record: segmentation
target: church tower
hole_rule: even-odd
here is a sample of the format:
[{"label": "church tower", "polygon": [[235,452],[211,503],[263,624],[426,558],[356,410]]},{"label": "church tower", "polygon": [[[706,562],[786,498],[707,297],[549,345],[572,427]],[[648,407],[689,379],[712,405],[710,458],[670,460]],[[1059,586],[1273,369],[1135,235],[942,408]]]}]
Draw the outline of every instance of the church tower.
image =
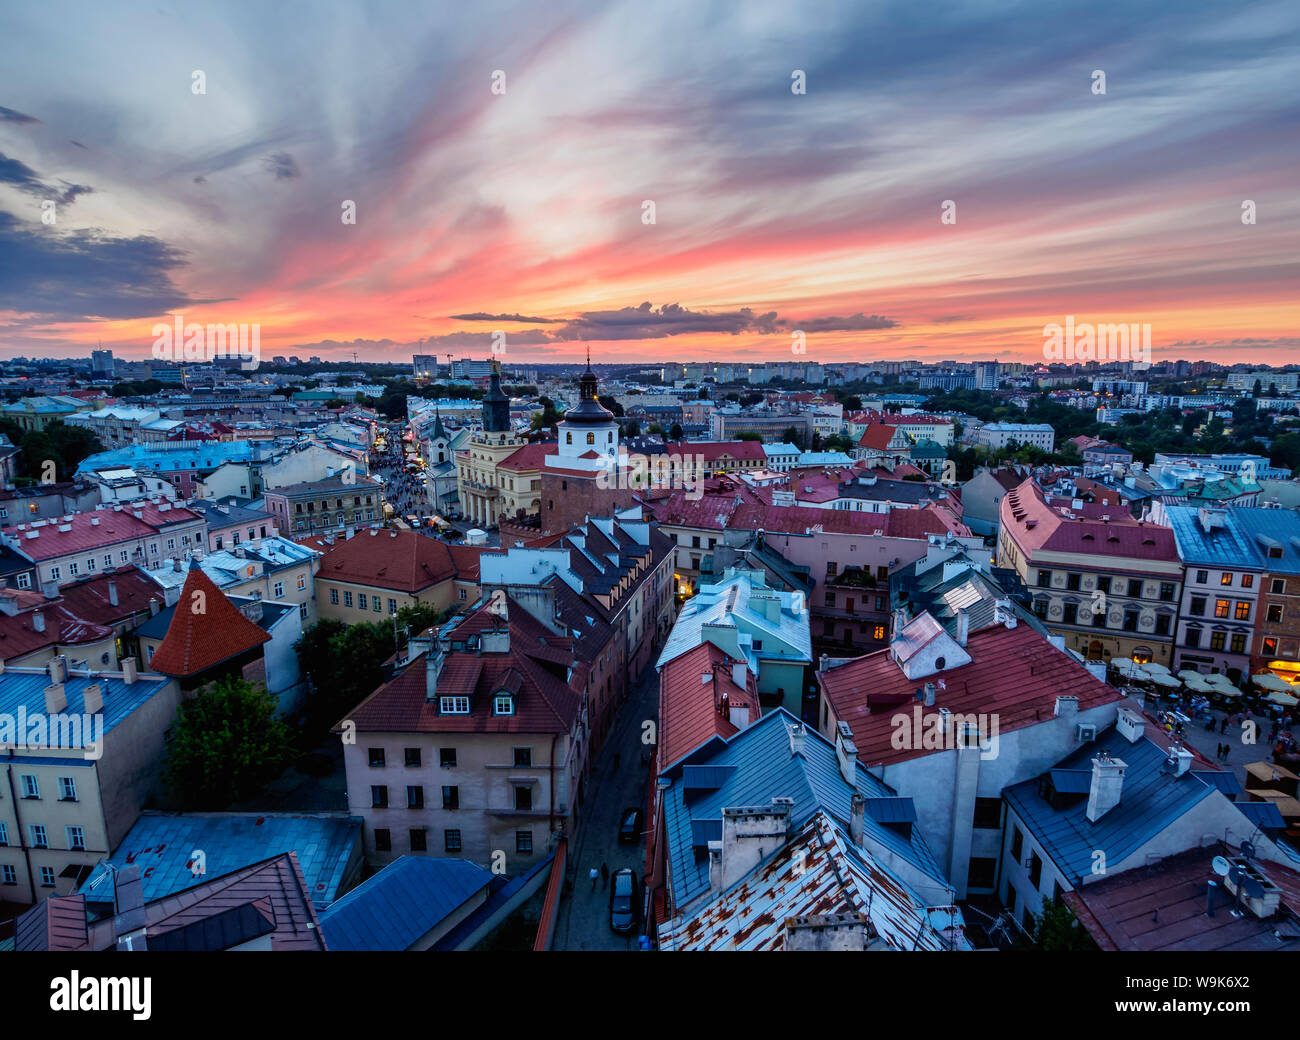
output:
[{"label": "church tower", "polygon": [[498,471],[499,464],[515,452],[524,441],[513,432],[510,419],[510,401],[501,388],[501,376],[499,364],[494,358],[491,362],[489,388],[482,401],[482,429],[474,433],[464,448],[456,454],[460,511],[464,516],[483,528],[497,525],[503,512],[509,512],[502,493],[502,474]]},{"label": "church tower", "polygon": [[590,355],[588,350],[587,367],[580,379],[578,404],[566,412],[565,417],[558,425],[558,454],[547,456],[547,466],[568,470],[595,473],[601,470],[609,470],[617,464],[619,436],[619,427],[615,415],[599,403],[597,379],[590,366]]}]

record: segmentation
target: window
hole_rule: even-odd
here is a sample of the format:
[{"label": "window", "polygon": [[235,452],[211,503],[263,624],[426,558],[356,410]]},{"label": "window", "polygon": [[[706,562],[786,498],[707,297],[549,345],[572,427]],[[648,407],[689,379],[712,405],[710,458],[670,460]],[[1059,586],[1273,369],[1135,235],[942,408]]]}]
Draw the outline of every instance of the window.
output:
[{"label": "window", "polygon": [[1271,593],[1277,595],[1283,594],[1285,590],[1285,579],[1277,578],[1271,579]]},{"label": "window", "polygon": [[1097,580],[1097,589],[1108,594],[1111,590],[1112,577],[1108,576],[1099,576]]},{"label": "window", "polygon": [[8,839],[7,824],[0,820],[0,846],[7,846],[9,843]]},{"label": "window", "polygon": [[531,854],[533,851],[533,839],[531,830],[516,830],[516,852],[522,854]]},{"label": "window", "polygon": [[1161,583],[1159,597],[1161,601],[1170,602],[1174,601],[1176,588],[1175,583]]},{"label": "window", "polygon": [[1067,590],[1079,591],[1081,582],[1081,575],[1077,573],[1069,573],[1067,576]]},{"label": "window", "polygon": [[427,831],[423,828],[412,828],[409,832],[409,842],[411,851],[416,852],[420,852],[427,851]]},{"label": "window", "polygon": [[1001,798],[981,798],[977,797],[975,801],[974,817],[972,826],[979,829],[998,829],[1001,824]]},{"label": "window", "polygon": [[305,591],[306,587],[306,580],[304,575],[298,575],[296,585],[298,591]]},{"label": "window", "polygon": [[17,588],[24,589],[30,588],[31,578],[29,573],[24,572],[17,575]]},{"label": "window", "polygon": [[112,554],[106,554],[103,558],[103,564],[106,569],[111,569],[113,565],[112,560]]},{"label": "window", "polygon": [[17,885],[17,880],[16,871],[13,866],[6,864],[2,867],[3,875],[3,884],[8,885]]},{"label": "window", "polygon": [[442,797],[443,809],[448,810],[454,810],[459,809],[459,791],[458,786],[442,786]]},{"label": "window", "polygon": [[1135,609],[1131,609],[1124,612],[1123,625],[1123,630],[1132,632],[1138,630],[1139,616],[1139,611]]},{"label": "window", "polygon": [[49,574],[50,580],[56,581],[60,580],[61,574],[59,566],[52,566],[49,570]]},{"label": "window", "polygon": [[1263,652],[1267,655],[1274,655],[1277,653],[1278,641],[1276,638],[1271,637],[1265,639],[1263,642]]},{"label": "window", "polygon": [[1244,653],[1246,644],[1246,636],[1242,633],[1234,633],[1231,638],[1230,645],[1231,652],[1236,653]]},{"label": "window", "polygon": [[86,851],[84,829],[79,826],[66,826],[66,832],[69,850],[74,851]]},{"label": "window", "polygon": [[1207,598],[1203,596],[1191,597],[1189,609],[1191,614],[1195,616],[1204,616],[1207,602]]},{"label": "window", "polygon": [[1033,609],[1036,616],[1040,618],[1046,618],[1048,610],[1048,599],[1045,597],[1037,597],[1034,602]]},{"label": "window", "polygon": [[371,785],[372,801],[372,808],[388,808],[388,789],[386,785]]},{"label": "window", "polygon": [[308,603],[303,603],[299,605],[300,617],[304,620],[308,619],[309,614]]},{"label": "window", "polygon": [[1140,579],[1130,579],[1128,583],[1128,589],[1127,596],[1134,598],[1142,598],[1143,581]]},{"label": "window", "polygon": [[1011,848],[1011,856],[1017,863],[1020,861],[1023,845],[1023,836],[1018,826],[1013,827],[1013,834]]},{"label": "window", "polygon": [[38,824],[33,824],[29,826],[29,832],[31,840],[31,845],[35,848],[48,848],[46,828],[42,825]]},{"label": "window", "polygon": [[55,873],[53,868],[48,866],[42,866],[40,869],[41,883],[42,887],[51,888],[55,887]]},{"label": "window", "polygon": [[[390,598],[388,601],[388,614],[397,614],[397,604],[396,600]],[[464,591],[462,588],[460,599],[465,599]]]},{"label": "window", "polygon": [[68,801],[73,802],[77,801],[77,795],[75,779],[71,777],[60,777],[58,780],[60,792],[60,801]]},{"label": "window", "polygon": [[532,767],[531,747],[515,747],[513,750],[513,765],[516,767]]},{"label": "window", "polygon": [[1227,618],[1229,615],[1230,601],[1226,599],[1215,599],[1214,618]]},{"label": "window", "polygon": [[75,561],[69,563],[69,568],[70,576],[76,576],[79,572],[79,566]]},{"label": "window", "polygon": [[967,887],[971,889],[992,889],[995,883],[996,875],[996,860],[992,858],[978,857],[972,857],[969,862],[967,882]]},{"label": "window", "polygon": [[1225,645],[1226,635],[1223,631],[1212,631],[1210,639],[1210,644],[1209,649],[1217,651],[1222,651]]},{"label": "window", "polygon": [[1169,615],[1157,615],[1155,625],[1155,634],[1162,635],[1168,635],[1170,631],[1171,619]]},{"label": "window", "polygon": [[440,767],[445,768],[454,768],[457,764],[457,754],[455,748],[439,748]]},{"label": "window", "polygon": [[344,606],[351,608],[353,605],[353,595],[351,591],[344,591]]},{"label": "window", "polygon": [[494,699],[494,715],[503,716],[514,715],[514,705],[513,698],[508,694],[498,694]]},{"label": "window", "polygon": [[1220,580],[1220,584],[1223,586],[1230,586],[1233,581],[1233,572],[1222,572]]},{"label": "window", "polygon": [[34,775],[24,774],[21,776],[23,796],[24,799],[39,799],[39,785],[37,779]]},{"label": "window", "polygon": [[1240,584],[1242,588],[1249,588],[1253,587],[1254,575],[1247,573],[1242,575]]},{"label": "window", "polygon": [[1029,877],[1031,882],[1035,888],[1039,887],[1041,879],[1042,867],[1042,862],[1036,851],[1031,854],[1031,861],[1029,873]]},{"label": "window", "polygon": [[383,828],[378,828],[374,830],[375,850],[378,852],[386,852],[391,851],[391,833],[389,829]]},{"label": "window", "polygon": [[422,786],[414,785],[406,787],[408,809],[420,809],[424,807],[424,790]]},{"label": "window", "polygon": [[1196,573],[1196,582],[1199,584],[1208,584],[1208,571],[1204,570],[1198,570]]},{"label": "window", "polygon": [[1234,605],[1234,618],[1237,620],[1248,620],[1250,612],[1250,605],[1249,601],[1236,601]]},{"label": "window", "polygon": [[404,749],[404,764],[408,767],[419,767],[421,764],[421,749],[417,747],[409,747]]},{"label": "window", "polygon": [[460,852],[462,848],[461,830],[457,829],[448,829],[444,831],[444,847],[446,852]]},{"label": "window", "polygon": [[1038,587],[1047,588],[1051,586],[1051,572],[1048,570],[1038,570],[1037,581]]},{"label": "window", "polygon": [[368,610],[368,599],[367,595],[363,593],[359,593],[357,599],[358,608],[363,611]]},{"label": "window", "polygon": [[1064,624],[1072,625],[1077,624],[1077,618],[1078,608],[1077,604],[1069,603],[1064,605],[1063,610],[1063,616],[1062,620]]},{"label": "window", "polygon": [[284,583],[281,581],[275,583],[273,587],[273,593],[275,599],[283,598],[285,594]]},{"label": "window", "polygon": [[1190,628],[1186,631],[1185,638],[1185,645],[1191,648],[1199,648],[1201,644],[1202,630],[1199,628]]},{"label": "window", "polygon": [[386,765],[386,759],[385,752],[383,748],[368,748],[368,763],[370,767],[382,767]]},{"label": "window", "polygon": [[338,590],[335,588],[330,588],[329,593],[329,600],[332,605],[338,605],[339,599]]},{"label": "window", "polygon": [[520,785],[514,786],[514,807],[516,811],[530,811],[533,806],[532,792],[531,787]]},{"label": "window", "polygon": [[1280,623],[1283,618],[1283,607],[1278,604],[1268,605],[1267,612],[1267,621],[1270,623]]},{"label": "window", "polygon": [[469,698],[465,696],[444,696],[440,698],[440,707],[439,709],[441,714],[469,714]]}]

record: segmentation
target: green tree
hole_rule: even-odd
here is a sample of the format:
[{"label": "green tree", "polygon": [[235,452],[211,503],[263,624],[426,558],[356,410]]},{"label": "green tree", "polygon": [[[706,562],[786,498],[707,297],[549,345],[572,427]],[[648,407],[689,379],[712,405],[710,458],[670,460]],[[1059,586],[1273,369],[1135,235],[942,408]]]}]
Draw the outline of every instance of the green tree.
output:
[{"label": "green tree", "polygon": [[266,781],[278,775],[291,754],[290,732],[284,721],[276,715],[276,703],[264,687],[235,676],[228,676],[210,685],[192,700],[182,705],[178,719],[171,729],[164,775],[189,809],[207,811],[223,809],[257,794]]},{"label": "green tree", "polygon": [[1029,929],[1029,937],[1020,936],[1015,944],[1018,949],[1049,952],[1066,951],[1096,951],[1098,947],[1085,928],[1081,926],[1071,909],[1064,903],[1053,901],[1044,903],[1042,913],[1032,914]]},{"label": "green tree", "polygon": [[668,439],[673,442],[680,442],[683,437],[683,431],[681,425],[678,423],[673,423],[669,431]]}]

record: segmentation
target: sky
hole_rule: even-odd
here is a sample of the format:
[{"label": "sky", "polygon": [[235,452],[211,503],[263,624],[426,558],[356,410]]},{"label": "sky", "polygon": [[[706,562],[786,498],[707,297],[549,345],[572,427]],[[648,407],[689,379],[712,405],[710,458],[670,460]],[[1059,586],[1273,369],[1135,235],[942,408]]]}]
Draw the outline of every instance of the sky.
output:
[{"label": "sky", "polygon": [[733,2],[498,3],[260,2],[13,4],[0,8],[0,357],[83,355],[98,344],[129,360],[149,358],[159,322],[257,324],[262,353],[409,363],[412,353],[487,357],[495,338],[509,365],[593,359],[602,362],[960,360],[1042,361],[1046,325],[1074,321],[1149,325],[1153,358],[1282,364],[1300,359],[1300,4],[1281,2],[1142,2]]}]

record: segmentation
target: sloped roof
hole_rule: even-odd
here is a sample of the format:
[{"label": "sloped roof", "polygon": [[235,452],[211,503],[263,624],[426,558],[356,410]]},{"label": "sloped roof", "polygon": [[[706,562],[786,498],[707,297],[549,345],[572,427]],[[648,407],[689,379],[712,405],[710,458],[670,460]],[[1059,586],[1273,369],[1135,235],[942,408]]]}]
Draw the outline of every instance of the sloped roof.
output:
[{"label": "sloped roof", "polygon": [[400,857],[334,903],[320,915],[321,928],[331,951],[405,951],[493,881],[491,872],[469,861],[408,855]]},{"label": "sloped roof", "polygon": [[[751,721],[756,721],[761,713],[753,673],[746,668],[746,687],[740,687],[733,681],[730,658],[721,650],[706,641],[662,666],[659,678],[659,722],[657,755],[662,768],[666,768],[714,737],[730,737],[739,730],[719,709],[721,697],[726,694],[730,707],[749,709]],[[706,684],[702,677],[706,674],[712,677]]]},{"label": "sloped roof", "polygon": [[189,571],[166,635],[150,660],[150,667],[159,673],[181,677],[194,676],[270,641],[270,635],[241,612],[198,566],[194,564]]},{"label": "sloped roof", "polygon": [[414,530],[372,530],[357,533],[353,538],[336,541],[333,546],[318,545],[324,552],[318,573],[320,578],[411,593],[418,592],[448,580],[478,581],[478,563],[480,552],[476,547],[450,544]]}]

